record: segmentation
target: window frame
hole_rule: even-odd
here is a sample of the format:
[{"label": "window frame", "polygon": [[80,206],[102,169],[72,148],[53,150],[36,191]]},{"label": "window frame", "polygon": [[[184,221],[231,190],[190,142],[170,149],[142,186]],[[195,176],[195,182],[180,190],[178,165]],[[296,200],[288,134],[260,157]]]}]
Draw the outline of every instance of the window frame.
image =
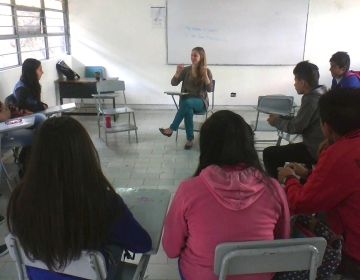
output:
[{"label": "window frame", "polygon": [[[62,10],[55,9],[51,8],[46,8],[45,5],[46,0],[40,0],[41,7],[35,7],[20,5],[16,4],[15,0],[10,0],[10,4],[4,3],[0,4],[2,6],[6,6],[11,8],[12,24],[14,34],[4,35],[0,35],[0,40],[15,40],[16,46],[17,64],[0,68],[0,71],[13,68],[18,67],[22,65],[22,54],[20,40],[26,38],[33,38],[37,37],[44,38],[45,54],[45,58],[40,60],[47,60],[51,59],[49,52],[49,44],[48,39],[49,37],[64,36],[65,42],[65,50],[64,54],[71,55],[70,42],[70,36],[68,4],[68,0],[62,0]],[[40,12],[40,33],[23,34],[19,33],[19,28],[17,11]],[[64,32],[50,33],[47,32],[46,17],[46,11],[59,12],[63,13],[64,28]],[[2,54],[5,55],[11,55],[10,54]],[[22,51],[25,53],[28,51]]]}]

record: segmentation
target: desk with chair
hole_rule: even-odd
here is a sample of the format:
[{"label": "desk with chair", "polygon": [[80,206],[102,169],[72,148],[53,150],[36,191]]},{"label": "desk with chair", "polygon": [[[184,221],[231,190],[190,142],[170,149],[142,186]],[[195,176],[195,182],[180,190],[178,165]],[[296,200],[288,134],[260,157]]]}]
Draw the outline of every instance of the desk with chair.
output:
[{"label": "desk with chair", "polygon": [[[215,80],[212,80],[212,91],[208,94],[211,94],[211,101],[206,111],[198,113],[194,111],[194,115],[205,115],[205,119],[207,119],[209,110],[212,114],[214,110],[214,105],[215,87],[216,83]],[[165,91],[164,94],[171,96],[175,106],[177,110],[179,110],[179,106],[175,98],[175,96],[179,97],[179,100],[182,96],[186,96],[188,93],[172,91]],[[195,122],[194,120],[194,132],[199,132],[202,124],[204,122]],[[185,126],[184,125],[180,125],[178,129],[185,130]],[[176,142],[178,139],[178,130],[176,132]]]},{"label": "desk with chair", "polygon": [[[140,260],[137,266],[131,266],[132,270],[128,270],[125,275],[121,275],[123,280],[139,280],[143,279],[151,255],[155,255],[158,251],[162,234],[163,225],[170,200],[170,193],[168,190],[152,189],[117,188],[116,192],[121,196],[136,219],[147,231],[151,237],[152,241],[152,250],[142,255]],[[88,279],[99,280],[106,280],[106,268],[104,258],[99,252],[93,251],[83,251],[80,259],[70,262],[65,269],[57,272]],[[26,270],[25,266],[30,266],[42,269],[49,269],[41,262],[36,260],[32,260],[26,257],[17,238],[10,233],[6,238],[6,243],[9,249],[10,256],[16,263],[19,280],[24,280],[26,275]]]},{"label": "desk with chair", "polygon": [[28,116],[12,119],[0,123],[0,150],[1,154],[0,159],[0,165],[1,171],[3,171],[10,191],[12,191],[13,187],[10,180],[10,177],[5,167],[2,157],[2,147],[1,143],[3,134],[4,134],[11,131],[28,128],[34,125],[35,119],[35,117],[31,115]]},{"label": "desk with chair", "polygon": [[69,112],[75,109],[76,108],[76,104],[74,103],[66,103],[68,104],[59,105],[47,108],[46,110],[39,112],[42,113],[48,117],[52,115],[64,113],[62,112]]}]

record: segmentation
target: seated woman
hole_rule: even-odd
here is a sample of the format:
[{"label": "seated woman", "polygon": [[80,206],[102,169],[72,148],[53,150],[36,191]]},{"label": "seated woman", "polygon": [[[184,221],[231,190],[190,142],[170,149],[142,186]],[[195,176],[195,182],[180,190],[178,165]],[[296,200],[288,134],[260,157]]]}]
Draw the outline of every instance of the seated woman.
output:
[{"label": "seated woman", "polygon": [[[80,256],[81,250],[97,250],[103,253],[108,266],[108,279],[117,279],[117,271],[121,269],[119,251],[126,249],[136,253],[150,251],[152,243],[149,235],[134,218],[126,205],[102,173],[97,152],[91,140],[84,127],[77,120],[67,117],[47,119],[40,129],[31,156],[31,164],[26,172],[24,179],[21,183],[12,193],[8,206],[7,219],[10,232],[17,236],[26,254],[45,263],[49,269],[61,268]],[[76,278],[39,269],[27,267],[27,272],[29,279],[34,280],[67,280]]]},{"label": "seated woman", "polygon": [[164,135],[170,137],[174,131],[176,131],[184,118],[186,132],[187,142],[184,148],[187,149],[191,149],[193,144],[194,135],[193,130],[193,116],[194,112],[200,113],[206,111],[209,105],[209,101],[207,93],[213,90],[212,80],[213,80],[211,72],[207,67],[206,56],[204,49],[201,47],[195,47],[191,53],[191,57],[192,65],[190,66],[184,67],[184,65],[178,65],[177,70],[171,81],[171,85],[176,86],[182,81],[181,92],[185,93],[187,94],[180,97],[179,109],[172,124],[167,129],[160,128],[160,132]]},{"label": "seated woman", "polygon": [[[294,214],[306,214],[321,213],[325,214],[327,222],[335,233],[344,236],[344,243],[341,272],[347,276],[360,280],[360,162],[360,89],[335,89],[321,96],[319,103],[319,111],[324,135],[330,145],[321,154],[316,167],[310,175],[295,166],[280,168],[278,177],[286,186],[287,199],[291,210]],[[299,177],[309,175],[304,185],[300,184]]]},{"label": "seated woman", "polygon": [[[166,253],[170,258],[179,257],[179,268],[182,279],[191,280],[205,279],[210,280],[218,279],[214,273],[214,261],[215,249],[218,244],[225,242],[268,240],[289,238],[290,230],[289,211],[285,194],[277,181],[265,175],[258,158],[254,145],[254,136],[251,128],[242,117],[230,111],[218,111],[205,121],[200,132],[200,162],[194,177],[181,183],[176,193],[166,219],[163,238],[163,246]],[[231,277],[231,279],[264,280],[272,279],[273,273],[248,276],[241,276]]]},{"label": "seated woman", "polygon": [[19,80],[15,86],[13,93],[8,99],[15,107],[28,113],[34,113],[42,111],[48,108],[47,104],[43,103],[41,100],[41,86],[39,82],[41,78],[43,73],[42,67],[40,61],[32,58],[28,58],[23,62],[22,69],[22,74]]}]

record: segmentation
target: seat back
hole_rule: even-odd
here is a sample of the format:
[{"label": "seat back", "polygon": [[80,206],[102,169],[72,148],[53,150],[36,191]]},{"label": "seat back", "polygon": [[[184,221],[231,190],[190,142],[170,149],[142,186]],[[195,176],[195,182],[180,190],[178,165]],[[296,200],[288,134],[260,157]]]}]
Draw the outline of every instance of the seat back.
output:
[{"label": "seat back", "polygon": [[[60,270],[55,270],[55,272],[91,280],[105,280],[107,275],[106,266],[104,258],[101,253],[94,251],[83,251],[80,258],[69,263],[64,269]],[[21,280],[25,279],[26,273],[26,267],[32,267],[45,270],[49,270],[47,266],[42,262],[37,260],[33,260],[27,257],[23,250],[19,241],[14,235],[8,234],[5,240],[7,246],[9,250],[9,253],[12,259],[16,262],[16,266],[18,274],[18,279]]]},{"label": "seat back", "polygon": [[321,264],[327,243],[325,239],[321,237],[303,238],[263,241],[238,242],[230,243],[223,243],[218,245],[215,250],[214,271],[216,275],[219,275],[219,279],[225,280],[227,275],[255,274],[260,273],[266,273],[287,271],[310,270],[310,280],[315,280],[317,269]]},{"label": "seat back", "polygon": [[120,80],[102,80],[97,83],[97,91],[100,95],[100,93],[108,92],[125,91],[125,82]]},{"label": "seat back", "polygon": [[257,110],[260,112],[270,114],[276,114],[284,116],[290,116],[293,110],[294,97],[292,96],[278,95],[268,95],[266,96],[259,96]]},{"label": "seat back", "polygon": [[95,78],[95,73],[98,72],[100,73],[100,79],[102,79],[106,78],[105,69],[103,66],[85,66],[85,77],[90,78]]}]

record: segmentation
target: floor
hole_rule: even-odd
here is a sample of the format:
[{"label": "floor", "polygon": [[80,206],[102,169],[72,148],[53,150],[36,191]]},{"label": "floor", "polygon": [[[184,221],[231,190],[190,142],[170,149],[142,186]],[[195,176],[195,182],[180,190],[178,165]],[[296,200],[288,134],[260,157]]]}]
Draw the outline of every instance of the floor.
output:
[{"label": "floor", "polygon": [[[185,142],[185,132],[180,130],[178,142],[175,141],[175,137],[169,138],[160,135],[158,128],[168,126],[175,114],[175,110],[136,110],[136,118],[139,129],[139,144],[136,143],[133,133],[129,145],[127,133],[118,133],[109,136],[108,146],[98,138],[96,120],[95,116],[87,116],[75,117],[85,126],[98,150],[104,172],[114,187],[164,188],[170,190],[171,194],[175,192],[180,182],[193,174],[196,168],[199,155],[198,138],[195,139],[195,145],[192,150],[186,151],[182,148]],[[146,274],[146,279],[171,280],[179,279],[176,259],[168,259],[161,247],[158,254],[151,257]],[[0,280],[13,280],[17,279],[15,266],[8,255],[0,257]],[[2,179],[0,187],[0,213],[4,215],[9,194],[7,186]],[[249,122],[256,119],[256,112],[247,108],[235,111],[240,114]],[[0,239],[7,235],[7,228],[5,222],[0,228]],[[9,168],[12,168],[10,155],[9,160]],[[271,134],[272,138],[276,138],[276,134]]]}]

